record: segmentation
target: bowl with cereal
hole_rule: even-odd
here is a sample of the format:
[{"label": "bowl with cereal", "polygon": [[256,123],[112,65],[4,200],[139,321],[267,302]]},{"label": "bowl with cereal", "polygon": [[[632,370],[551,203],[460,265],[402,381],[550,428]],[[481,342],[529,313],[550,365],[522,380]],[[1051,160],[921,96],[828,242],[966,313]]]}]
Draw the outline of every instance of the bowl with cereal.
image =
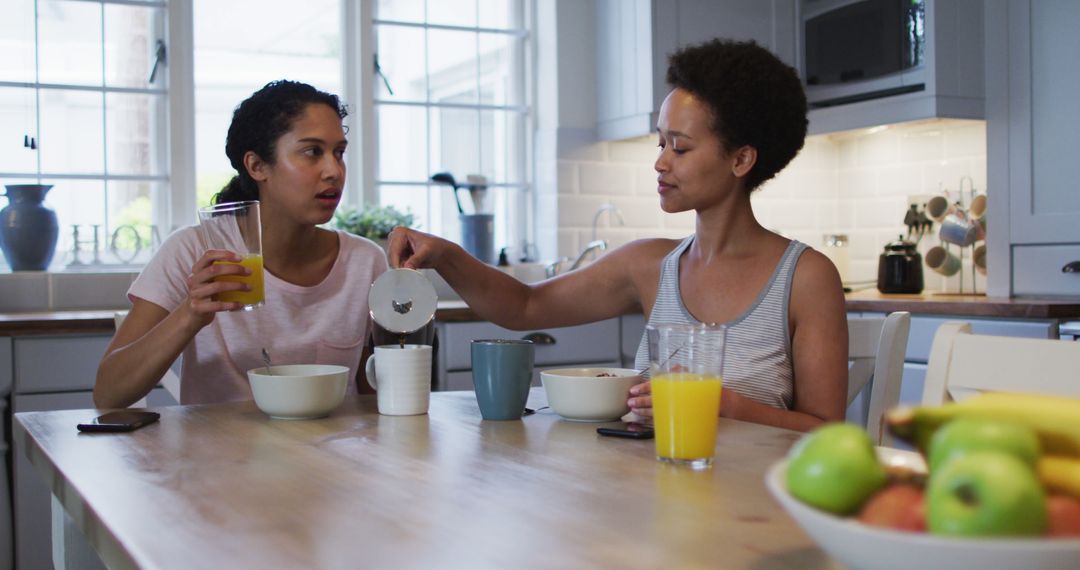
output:
[{"label": "bowl with cereal", "polygon": [[604,422],[616,420],[630,411],[627,403],[630,387],[644,381],[639,372],[631,369],[600,367],[591,368],[566,368],[541,371],[541,380],[547,396],[548,404],[555,413],[570,421],[593,422]]}]

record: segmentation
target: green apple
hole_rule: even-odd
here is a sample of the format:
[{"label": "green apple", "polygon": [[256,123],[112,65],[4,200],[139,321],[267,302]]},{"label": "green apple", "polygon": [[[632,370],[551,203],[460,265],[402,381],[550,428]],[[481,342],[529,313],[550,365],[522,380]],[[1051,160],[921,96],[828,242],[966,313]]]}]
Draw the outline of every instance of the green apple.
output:
[{"label": "green apple", "polygon": [[930,476],[927,493],[927,517],[929,530],[935,534],[954,536],[1033,536],[1043,534],[1047,526],[1046,496],[1035,473],[1029,466],[1012,454],[1001,451],[975,451],[950,460]]},{"label": "green apple", "polygon": [[787,488],[792,495],[804,502],[823,510],[842,515],[850,514],[858,510],[869,497],[886,484],[887,474],[883,466],[878,461],[872,441],[863,429],[852,424],[834,423],[823,426],[804,436],[789,451],[786,478]]},{"label": "green apple", "polygon": [[928,463],[931,474],[953,459],[977,451],[1001,450],[1014,455],[1032,469],[1036,466],[1040,453],[1040,444],[1035,431],[1024,425],[999,420],[976,418],[959,418],[949,422],[937,430],[930,440],[928,448]]}]

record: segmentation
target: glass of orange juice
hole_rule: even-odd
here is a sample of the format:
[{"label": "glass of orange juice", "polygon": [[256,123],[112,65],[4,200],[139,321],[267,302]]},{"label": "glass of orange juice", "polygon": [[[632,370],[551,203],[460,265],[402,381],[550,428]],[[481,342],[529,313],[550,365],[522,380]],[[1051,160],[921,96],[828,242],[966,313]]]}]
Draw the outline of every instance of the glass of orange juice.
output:
[{"label": "glass of orange juice", "polygon": [[[250,270],[250,274],[243,276],[236,275],[220,276],[217,280],[242,282],[250,286],[248,291],[229,291],[216,295],[217,301],[230,302],[238,302],[242,304],[241,310],[250,311],[264,303],[264,273],[261,246],[261,230],[259,201],[242,201],[216,204],[199,210],[200,230],[206,249],[220,249],[232,251],[242,259],[237,263]],[[235,263],[233,262],[214,262],[218,263]]]},{"label": "glass of orange juice", "polygon": [[650,356],[650,365],[656,449],[657,458],[662,461],[701,469],[709,467],[713,463],[721,393],[726,327],[719,325],[650,325],[647,330]]}]

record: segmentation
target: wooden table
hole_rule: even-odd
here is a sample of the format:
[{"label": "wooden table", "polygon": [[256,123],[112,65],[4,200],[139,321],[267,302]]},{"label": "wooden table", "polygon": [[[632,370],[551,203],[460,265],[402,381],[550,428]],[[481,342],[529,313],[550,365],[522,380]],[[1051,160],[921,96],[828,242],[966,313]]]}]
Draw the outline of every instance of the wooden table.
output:
[{"label": "wooden table", "polygon": [[[653,442],[599,437],[593,424],[563,422],[547,408],[520,421],[482,421],[472,392],[434,392],[429,415],[406,417],[378,416],[373,396],[360,396],[346,401],[330,418],[306,421],[269,420],[251,402],[160,408],[161,422],[128,434],[79,434],[74,427],[94,414],[89,411],[17,413],[15,437],[25,439],[28,456],[106,563],[113,568],[695,568],[829,568],[833,564],[769,496],[762,479],[767,466],[784,454],[798,433],[722,418],[714,467],[701,473],[655,461]],[[529,406],[544,406],[542,390],[533,389]]]}]

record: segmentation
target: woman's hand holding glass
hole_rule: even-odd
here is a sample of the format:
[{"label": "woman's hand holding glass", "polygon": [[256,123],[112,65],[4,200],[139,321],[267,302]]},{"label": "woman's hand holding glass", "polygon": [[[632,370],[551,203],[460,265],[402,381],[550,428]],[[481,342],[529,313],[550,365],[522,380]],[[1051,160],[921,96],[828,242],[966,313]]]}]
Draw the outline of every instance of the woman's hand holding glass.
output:
[{"label": "woman's hand holding glass", "polygon": [[195,318],[201,329],[212,321],[216,312],[240,310],[244,305],[239,302],[218,301],[216,297],[222,293],[232,291],[250,291],[250,286],[246,283],[239,281],[215,280],[222,276],[246,276],[251,274],[251,270],[240,264],[241,257],[232,251],[211,249],[206,251],[194,265],[187,279],[188,296],[185,305]]}]

